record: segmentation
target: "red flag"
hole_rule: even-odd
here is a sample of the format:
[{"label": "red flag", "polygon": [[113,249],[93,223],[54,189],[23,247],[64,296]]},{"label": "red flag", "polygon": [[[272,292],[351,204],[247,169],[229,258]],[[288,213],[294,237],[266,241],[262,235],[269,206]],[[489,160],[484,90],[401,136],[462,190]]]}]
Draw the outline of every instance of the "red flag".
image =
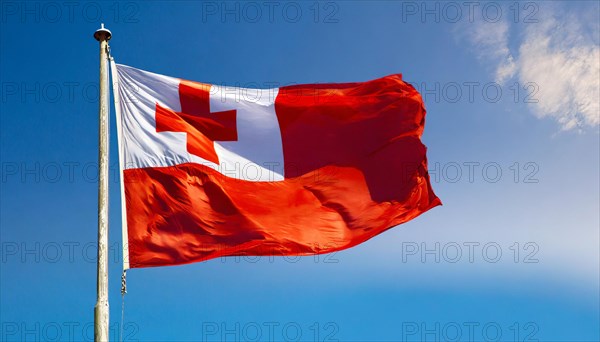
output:
[{"label": "red flag", "polygon": [[234,255],[304,255],[333,252],[359,244],[440,204],[431,187],[427,171],[426,148],[420,140],[424,127],[425,111],[420,94],[397,74],[362,83],[296,85],[272,89],[233,88],[192,82],[155,74],[121,65],[113,66],[118,118],[120,160],[123,170],[126,227],[124,235],[128,250],[126,267],[143,267],[181,264]]}]

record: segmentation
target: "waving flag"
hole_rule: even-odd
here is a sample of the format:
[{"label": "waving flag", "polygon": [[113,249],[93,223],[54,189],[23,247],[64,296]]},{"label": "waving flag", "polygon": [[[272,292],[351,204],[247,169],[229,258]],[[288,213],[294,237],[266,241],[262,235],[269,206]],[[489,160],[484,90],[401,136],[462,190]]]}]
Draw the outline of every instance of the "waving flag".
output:
[{"label": "waving flag", "polygon": [[403,223],[440,204],[431,187],[427,171],[426,148],[420,141],[425,121],[425,111],[420,94],[397,74],[362,83],[296,85],[271,89],[247,89],[205,84],[164,76],[113,63],[113,78],[118,121],[120,162],[122,169],[125,224],[124,239],[126,243],[125,268],[183,264],[234,255],[305,255],[331,252],[355,246],[396,225]]}]

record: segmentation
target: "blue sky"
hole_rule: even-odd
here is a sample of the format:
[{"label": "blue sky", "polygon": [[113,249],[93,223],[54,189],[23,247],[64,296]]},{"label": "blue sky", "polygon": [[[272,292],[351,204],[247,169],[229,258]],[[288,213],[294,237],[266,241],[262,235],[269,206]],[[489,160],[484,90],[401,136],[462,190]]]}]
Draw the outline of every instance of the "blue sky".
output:
[{"label": "blue sky", "polygon": [[[263,88],[278,84],[361,81],[400,72],[423,93],[428,113],[425,135],[433,186],[445,205],[354,248],[327,256],[296,258],[230,258],[183,266],[129,271],[123,340],[432,341],[439,340],[482,341],[596,341],[600,339],[599,274],[599,115],[599,4],[592,1],[453,3],[380,1],[284,2],[133,2],[43,3],[2,1],[0,24],[1,123],[1,193],[0,308],[2,340],[90,340],[95,298],[97,115],[98,44],[91,36],[103,21],[113,33],[112,54],[119,63],[167,75],[211,83]],[[120,284],[120,216],[115,127],[112,119],[110,200],[110,277],[111,335],[118,338],[121,309]]]}]

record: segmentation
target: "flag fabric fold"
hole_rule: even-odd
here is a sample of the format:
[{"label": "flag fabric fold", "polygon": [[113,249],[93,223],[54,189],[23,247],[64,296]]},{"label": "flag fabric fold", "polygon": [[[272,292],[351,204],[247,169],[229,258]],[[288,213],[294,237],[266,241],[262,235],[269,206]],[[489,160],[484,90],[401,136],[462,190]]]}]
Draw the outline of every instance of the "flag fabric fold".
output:
[{"label": "flag fabric fold", "polygon": [[307,84],[268,89],[239,88],[205,84],[159,75],[122,65],[113,65],[115,99],[118,115],[119,149],[122,172],[128,268],[183,264],[234,255],[307,255],[337,251],[359,244],[392,227],[410,220],[441,203],[432,190],[427,170],[426,148],[421,141],[426,112],[420,94],[399,75],[392,75],[366,82],[337,84]]}]

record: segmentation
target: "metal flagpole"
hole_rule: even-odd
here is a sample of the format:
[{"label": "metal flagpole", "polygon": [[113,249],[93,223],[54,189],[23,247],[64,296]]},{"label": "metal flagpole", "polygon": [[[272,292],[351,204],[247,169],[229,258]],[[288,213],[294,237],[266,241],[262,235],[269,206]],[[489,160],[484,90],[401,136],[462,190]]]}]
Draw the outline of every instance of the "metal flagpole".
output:
[{"label": "metal flagpole", "polygon": [[98,199],[98,234],[97,277],[97,301],[95,306],[94,319],[94,341],[109,341],[109,314],[108,291],[108,182],[109,118],[108,114],[109,108],[108,61],[108,42],[111,38],[111,32],[102,25],[94,34],[94,38],[99,41],[100,49],[100,75],[99,98],[99,176]]}]

